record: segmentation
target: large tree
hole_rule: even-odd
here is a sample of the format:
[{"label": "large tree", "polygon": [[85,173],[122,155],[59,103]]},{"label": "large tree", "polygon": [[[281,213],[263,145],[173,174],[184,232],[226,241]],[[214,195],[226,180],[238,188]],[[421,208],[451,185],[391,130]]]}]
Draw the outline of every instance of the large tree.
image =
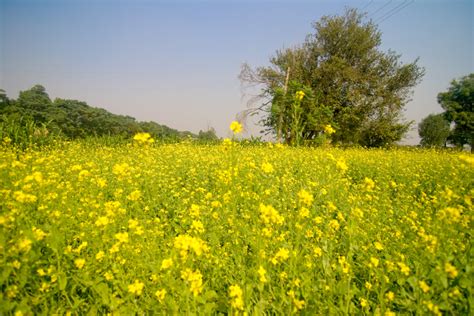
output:
[{"label": "large tree", "polygon": [[471,147],[472,152],[474,149],[474,73],[469,75],[462,78],[458,81],[456,80],[452,81],[448,91],[438,94],[438,101],[445,111],[445,117],[449,122],[454,123],[454,128],[451,134],[450,139],[451,142],[461,147],[468,143]]},{"label": "large tree", "polygon": [[421,139],[420,144],[425,147],[439,147],[446,146],[447,139],[450,134],[450,124],[445,118],[444,113],[438,114],[430,114],[419,123],[418,128],[419,135]]},{"label": "large tree", "polygon": [[277,51],[270,60],[271,66],[254,68],[244,64],[239,78],[245,83],[263,85],[259,98],[260,105],[253,107],[249,112],[265,112],[263,123],[267,129],[275,135],[282,133],[281,137],[287,141],[291,131],[290,114],[294,102],[293,98],[296,88],[309,92],[302,101],[303,139],[312,139],[321,134],[327,124],[334,126],[337,132],[330,136],[337,142],[370,146],[380,146],[400,140],[407,131],[411,123],[404,121],[402,115],[403,107],[409,100],[413,88],[420,80],[424,72],[415,61],[407,64],[401,63],[399,55],[392,51],[382,52],[380,48],[381,42],[381,34],[374,22],[366,20],[365,15],[354,9],[348,9],[343,16],[326,16],[313,24],[314,33],[307,36],[305,42],[298,46]]}]

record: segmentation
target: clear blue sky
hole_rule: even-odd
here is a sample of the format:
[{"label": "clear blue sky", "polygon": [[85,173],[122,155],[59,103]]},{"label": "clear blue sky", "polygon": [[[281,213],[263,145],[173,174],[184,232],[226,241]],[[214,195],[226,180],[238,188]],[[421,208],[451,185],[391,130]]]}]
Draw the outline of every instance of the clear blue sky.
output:
[{"label": "clear blue sky", "polygon": [[[413,100],[406,107],[406,119],[418,121],[430,113],[442,112],[436,100],[437,93],[446,89],[452,79],[474,72],[473,5],[471,0],[464,0],[308,1],[145,1],[139,0],[117,1],[76,1],[72,0],[54,1],[17,1],[0,0],[0,85],[10,97],[16,98],[20,90],[25,90],[38,83],[45,86],[51,98],[57,97],[81,100],[93,106],[102,107],[114,113],[131,115],[140,120],[153,120],[181,130],[200,131],[212,125],[220,136],[227,136],[229,124],[246,105],[242,98],[238,76],[241,64],[246,61],[255,66],[267,65],[269,57],[278,49],[301,43],[307,34],[312,32],[311,24],[323,15],[343,14],[345,6],[363,9],[377,22],[382,33],[382,50],[391,49],[402,55],[402,61],[409,62],[419,57],[419,64],[427,69],[422,83],[414,90]],[[407,143],[418,143],[416,130],[410,133]],[[250,126],[249,131],[257,135],[257,128]],[[406,7],[398,11],[397,7],[405,3]]]}]

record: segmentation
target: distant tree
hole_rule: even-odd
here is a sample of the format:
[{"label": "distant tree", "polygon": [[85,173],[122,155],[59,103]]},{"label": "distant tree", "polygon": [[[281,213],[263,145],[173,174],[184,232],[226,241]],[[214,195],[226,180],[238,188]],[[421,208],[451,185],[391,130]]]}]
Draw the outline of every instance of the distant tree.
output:
[{"label": "distant tree", "polygon": [[151,121],[147,122],[140,122],[139,125],[142,131],[150,133],[154,138],[163,139],[177,139],[182,138],[181,132],[180,132],[165,125],[161,125],[155,122]]},{"label": "distant tree", "polygon": [[8,98],[6,93],[5,90],[1,89],[0,90],[0,109],[5,107],[6,105],[7,107],[8,102]]},{"label": "distant tree", "polygon": [[53,122],[57,125],[64,135],[70,138],[75,138],[84,137],[92,133],[88,132],[88,127],[84,123],[89,106],[84,102],[79,101],[56,98],[53,103],[56,110],[54,114]]},{"label": "distant tree", "polygon": [[16,101],[16,106],[22,109],[26,115],[31,117],[37,123],[43,123],[47,121],[47,113],[50,108],[52,103],[44,87],[40,85],[36,85],[28,90],[22,91],[19,93],[19,97]]},{"label": "distant tree", "polygon": [[207,131],[204,131],[200,130],[197,137],[199,139],[197,140],[206,141],[214,141],[219,139],[214,128],[210,127]]},{"label": "distant tree", "polygon": [[103,109],[89,106],[87,103],[75,100],[69,100],[57,98],[54,102],[52,109],[48,112],[52,121],[60,128],[65,135],[71,138],[90,136],[121,135],[131,135],[141,131],[139,124],[133,117],[113,114]]},{"label": "distant tree", "polygon": [[431,114],[426,117],[419,123],[418,128],[418,132],[421,139],[420,144],[425,147],[439,147],[446,146],[447,139],[450,134],[450,124],[445,118],[443,113],[439,114]]},{"label": "distant tree", "polygon": [[[244,84],[259,85],[262,89],[257,104],[246,113],[258,112],[264,114],[263,124],[268,132],[278,136],[280,130],[285,134],[285,120],[292,120],[286,113],[290,113],[293,102],[294,88],[304,90],[307,97],[301,101],[302,112],[303,140],[311,140],[322,133],[325,125],[330,124],[337,131],[330,137],[336,142],[369,146],[382,146],[400,140],[408,130],[411,123],[403,120],[402,113],[404,105],[409,101],[413,87],[419,82],[425,71],[417,65],[417,61],[405,64],[400,61],[400,56],[393,51],[381,52],[381,33],[375,24],[365,19],[365,15],[354,9],[348,9],[343,16],[325,16],[313,25],[315,33],[308,35],[304,43],[295,47],[277,51],[275,56],[270,59],[271,66],[253,69],[245,63],[239,77]],[[284,117],[280,118],[282,112]]]},{"label": "distant tree", "polygon": [[454,144],[461,147],[465,144],[470,144],[472,153],[474,150],[474,73],[471,74],[460,79],[459,81],[453,80],[447,92],[438,93],[438,101],[445,111],[445,118],[450,122],[454,122],[454,128],[450,137],[449,140]]}]

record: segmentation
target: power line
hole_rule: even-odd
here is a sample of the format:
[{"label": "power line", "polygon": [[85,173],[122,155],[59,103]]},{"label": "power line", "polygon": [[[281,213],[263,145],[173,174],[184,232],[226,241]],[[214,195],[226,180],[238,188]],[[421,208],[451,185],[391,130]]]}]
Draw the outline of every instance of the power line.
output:
[{"label": "power line", "polygon": [[402,3],[386,13],[387,14],[382,15],[375,23],[379,24],[396,14],[408,6],[414,3],[416,1],[414,0],[410,0],[412,1],[407,0]]},{"label": "power line", "polygon": [[375,1],[373,0],[372,0],[362,8],[361,7],[361,11],[363,11],[368,7]]},{"label": "power line", "polygon": [[382,20],[386,17],[387,17],[393,13],[395,13],[401,10],[402,8],[400,7],[403,7],[408,4],[406,3],[410,0],[402,0],[404,1],[400,4],[394,7],[380,16],[377,20]]},{"label": "power line", "polygon": [[386,4],[381,6],[381,7],[371,14],[368,16],[371,17],[373,16],[382,10],[389,5],[392,1],[393,0],[389,0]]}]

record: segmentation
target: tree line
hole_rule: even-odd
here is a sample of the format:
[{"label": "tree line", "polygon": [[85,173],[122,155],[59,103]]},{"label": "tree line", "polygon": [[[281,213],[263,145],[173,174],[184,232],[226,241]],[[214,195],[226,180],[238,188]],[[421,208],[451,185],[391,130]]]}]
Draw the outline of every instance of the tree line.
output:
[{"label": "tree line", "polygon": [[40,85],[36,85],[30,89],[20,92],[17,99],[9,98],[4,90],[0,89],[0,123],[19,125],[25,127],[32,122],[38,126],[44,127],[47,132],[70,139],[84,138],[92,136],[121,136],[128,137],[139,132],[148,132],[156,139],[177,140],[190,137],[195,138],[208,138],[216,135],[213,129],[196,135],[187,131],[183,132],[152,121],[141,122],[130,116],[118,115],[101,108],[92,107],[85,102],[59,98],[51,100],[44,87]]}]

